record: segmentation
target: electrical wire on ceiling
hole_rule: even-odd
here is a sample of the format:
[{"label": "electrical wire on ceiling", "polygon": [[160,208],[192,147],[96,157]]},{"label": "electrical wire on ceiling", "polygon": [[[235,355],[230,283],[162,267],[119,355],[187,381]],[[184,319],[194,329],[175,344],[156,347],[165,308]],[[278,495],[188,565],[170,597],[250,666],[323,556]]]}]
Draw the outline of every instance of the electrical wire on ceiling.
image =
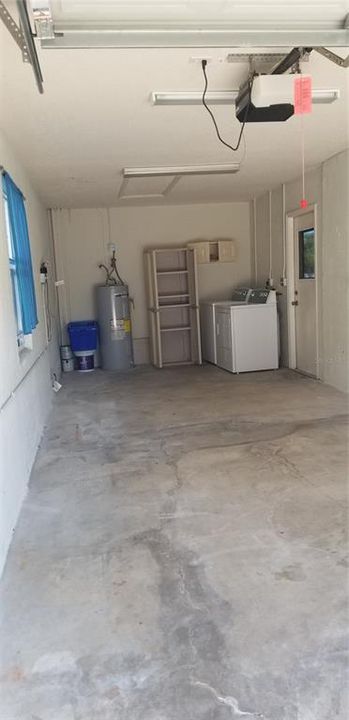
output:
[{"label": "electrical wire on ceiling", "polygon": [[[246,107],[245,114],[240,132],[237,143],[235,146],[225,141],[222,137],[219,130],[217,122],[213,113],[206,101],[206,95],[208,87],[208,79],[206,69],[207,64],[207,60],[203,59],[201,63],[204,77],[204,88],[202,98],[202,103],[205,108],[211,117],[219,141],[226,147],[234,152],[236,152],[239,148],[244,135],[244,131],[248,114],[250,108],[251,102],[251,94],[253,82],[253,75],[249,81],[249,101]],[[246,152],[246,145],[245,150]]]}]

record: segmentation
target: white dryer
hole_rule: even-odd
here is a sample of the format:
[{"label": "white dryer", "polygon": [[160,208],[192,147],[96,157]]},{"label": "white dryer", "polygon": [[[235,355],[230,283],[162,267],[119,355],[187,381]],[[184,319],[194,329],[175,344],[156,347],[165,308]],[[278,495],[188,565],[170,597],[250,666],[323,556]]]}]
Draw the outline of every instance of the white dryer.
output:
[{"label": "white dryer", "polygon": [[253,289],[249,293],[246,303],[239,305],[230,305],[219,303],[215,305],[216,364],[221,367],[233,373],[274,369],[278,368],[278,325],[276,291],[265,289]]},{"label": "white dryer", "polygon": [[213,364],[217,364],[216,331],[215,310],[217,306],[226,306],[246,304],[251,290],[250,288],[238,288],[233,290],[231,300],[223,301],[208,301],[200,302],[200,317],[201,337],[202,359]]}]

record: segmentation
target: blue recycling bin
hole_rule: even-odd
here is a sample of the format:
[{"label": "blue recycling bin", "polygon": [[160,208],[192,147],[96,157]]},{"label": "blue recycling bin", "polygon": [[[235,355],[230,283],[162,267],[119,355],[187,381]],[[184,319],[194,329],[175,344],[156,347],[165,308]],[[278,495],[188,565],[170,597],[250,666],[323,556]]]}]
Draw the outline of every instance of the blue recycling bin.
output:
[{"label": "blue recycling bin", "polygon": [[97,348],[98,340],[98,323],[95,321],[76,321],[68,324],[68,331],[70,340],[71,348],[78,361],[78,370],[81,372],[86,372],[94,369],[94,354]]}]

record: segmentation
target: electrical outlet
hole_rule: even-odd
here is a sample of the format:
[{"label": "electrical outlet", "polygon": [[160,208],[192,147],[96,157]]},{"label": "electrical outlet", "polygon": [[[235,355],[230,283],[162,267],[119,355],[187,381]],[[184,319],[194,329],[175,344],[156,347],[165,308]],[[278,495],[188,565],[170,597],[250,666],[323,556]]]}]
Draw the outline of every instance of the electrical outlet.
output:
[{"label": "electrical outlet", "polygon": [[189,60],[190,63],[194,63],[201,64],[203,60],[206,60],[207,64],[214,62],[212,57],[202,56],[191,56]]}]

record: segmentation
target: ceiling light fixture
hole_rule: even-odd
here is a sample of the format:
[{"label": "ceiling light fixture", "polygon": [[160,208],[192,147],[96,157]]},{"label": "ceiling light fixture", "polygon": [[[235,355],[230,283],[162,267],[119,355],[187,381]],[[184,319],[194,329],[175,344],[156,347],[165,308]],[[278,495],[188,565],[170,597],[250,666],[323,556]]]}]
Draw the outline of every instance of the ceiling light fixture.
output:
[{"label": "ceiling light fixture", "polygon": [[[151,95],[151,102],[155,105],[202,105],[202,91],[164,92],[154,91]],[[206,93],[206,100],[207,104],[226,105],[234,104],[238,93],[237,89],[232,91],[210,91]],[[312,94],[312,102],[315,104],[329,104],[340,98],[340,89],[318,89],[314,88]]]},{"label": "ceiling light fixture", "polygon": [[124,178],[133,178],[171,176],[186,176],[205,175],[228,174],[233,174],[239,171],[240,166],[239,163],[229,163],[231,164],[211,165],[174,166],[162,167],[151,167],[123,168],[123,174]]},{"label": "ceiling light fixture", "polygon": [[[151,100],[154,105],[195,105],[202,104],[202,91],[197,91],[185,92],[153,92],[151,95]],[[208,91],[206,94],[206,102],[214,104],[233,104],[238,94],[238,91]]]}]

